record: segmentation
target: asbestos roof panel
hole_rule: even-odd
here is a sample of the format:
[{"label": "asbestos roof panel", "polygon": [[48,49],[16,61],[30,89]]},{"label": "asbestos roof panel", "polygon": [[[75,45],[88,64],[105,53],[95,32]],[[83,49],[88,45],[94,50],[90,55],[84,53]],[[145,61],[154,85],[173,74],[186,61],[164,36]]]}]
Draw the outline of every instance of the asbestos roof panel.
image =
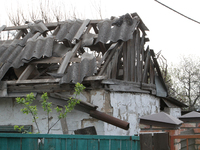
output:
[{"label": "asbestos roof panel", "polygon": [[68,47],[67,47],[63,44],[59,44],[55,42],[54,43],[53,48],[53,52],[52,56],[55,57],[63,57],[67,52],[72,50],[72,48]]},{"label": "asbestos roof panel", "polygon": [[13,63],[12,67],[17,68],[18,68],[24,64],[25,63],[27,63],[34,59],[40,59],[42,57],[51,57],[52,55],[53,49],[54,37],[48,37],[46,38],[39,38],[35,40],[29,40],[24,48],[18,56],[16,60]]},{"label": "asbestos roof panel", "polygon": [[33,34],[37,32],[44,33],[48,31],[48,29],[44,24],[42,20],[37,20],[39,21],[35,21],[33,25],[33,23],[29,23],[28,25],[31,30],[31,31]]},{"label": "asbestos roof panel", "polygon": [[98,37],[95,43],[95,44],[99,42],[106,43],[110,41],[113,42],[117,42],[118,40],[127,41],[130,39],[133,39],[133,33],[138,25],[139,23],[139,18],[137,17],[131,18],[130,14],[129,17],[126,17],[126,15],[119,18],[112,20],[105,20],[98,23],[97,25],[99,29]]},{"label": "asbestos roof panel", "polygon": [[14,45],[10,45],[8,48],[2,47],[0,47],[0,54],[1,52],[0,59],[0,79],[4,78],[3,77],[9,69],[11,66],[13,62],[13,60],[15,60],[18,55],[23,48],[24,47],[22,47],[18,45],[12,46]]},{"label": "asbestos roof panel", "polygon": [[60,29],[57,34],[56,36],[56,40],[61,41],[69,40],[71,43],[74,38],[76,34],[81,26],[83,22],[84,21],[79,20],[75,21],[70,21],[70,20],[66,22],[67,23],[61,25]]},{"label": "asbestos roof panel", "polygon": [[[43,51],[44,47],[46,48],[46,46],[53,42],[53,41],[50,42],[45,45],[44,43],[41,44],[35,43],[31,45],[28,45],[31,43],[27,43],[27,40],[31,38],[34,35],[33,32],[38,32],[43,33],[47,31],[48,30],[42,21],[38,21],[33,24],[29,25],[31,29],[31,32],[27,32],[29,33],[22,39],[17,39],[10,41],[10,40],[3,42],[1,40],[0,51],[0,81],[6,73],[9,69],[9,68],[13,67],[17,68],[24,64],[25,63],[21,61],[24,59],[28,60],[27,59],[27,56],[34,57],[38,57],[38,55],[35,55],[33,54],[38,52]],[[34,53],[31,53],[32,50]],[[49,48],[49,46],[47,47],[48,48]],[[40,52],[42,53],[44,52]],[[29,57],[28,58],[29,60]]]},{"label": "asbestos roof panel", "polygon": [[[78,38],[82,37],[82,47],[85,46],[94,45],[96,39],[96,43],[100,42],[105,43],[109,41],[116,42],[120,40],[126,41],[132,38],[132,35],[139,23],[140,19],[136,16],[132,17],[131,15],[127,14],[126,15],[110,20],[96,21],[84,20],[68,21],[64,23],[60,24],[59,32],[55,32],[55,36],[43,37],[36,38],[42,33],[46,33],[48,29],[42,21],[38,21],[33,24],[29,24],[26,28],[30,27],[30,31],[22,39],[18,39],[11,41],[10,40],[4,41],[0,41],[0,81],[4,76],[10,67],[17,68],[24,65],[24,63],[28,63],[34,59],[38,59],[46,57],[64,57],[73,47],[73,42],[70,49],[62,42],[66,40],[72,42],[75,40],[81,40]],[[95,58],[92,58],[84,53],[80,63],[71,63],[66,72],[67,72],[61,79],[61,83],[77,82],[81,82],[84,77],[94,75],[97,71],[96,62]],[[98,28],[98,34],[94,34],[90,33],[83,34],[88,26],[92,26],[97,24]],[[20,26],[11,29],[22,29],[22,27]],[[34,33],[39,34],[34,37]]]},{"label": "asbestos roof panel", "polygon": [[183,122],[182,121],[178,119],[163,112],[161,112],[159,113],[146,116],[140,118],[140,121],[145,120],[143,121],[147,121],[150,123],[148,124],[152,124],[153,126],[153,122],[154,122],[166,124],[177,125],[181,125]]},{"label": "asbestos roof panel", "polygon": [[95,75],[93,74],[97,72],[96,63],[96,59],[93,57],[88,55],[87,57],[83,56],[82,61],[79,63],[72,63],[72,65],[68,67],[67,72],[61,79],[60,83],[62,84],[65,83],[71,83],[69,82],[75,83],[79,82],[80,83],[83,81],[84,77]]},{"label": "asbestos roof panel", "polygon": [[140,21],[139,27],[140,25],[142,29],[144,31],[149,31],[149,30],[143,22],[139,15],[136,13],[132,13],[131,16],[134,17],[136,16],[139,17]]}]

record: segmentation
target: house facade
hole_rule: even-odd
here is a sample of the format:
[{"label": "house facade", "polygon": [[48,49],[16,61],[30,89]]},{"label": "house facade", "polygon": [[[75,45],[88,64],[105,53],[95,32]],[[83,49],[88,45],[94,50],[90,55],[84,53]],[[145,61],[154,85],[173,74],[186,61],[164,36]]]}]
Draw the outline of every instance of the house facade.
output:
[{"label": "house facade", "polygon": [[[78,82],[83,84],[86,88],[79,96],[80,102],[73,111],[68,114],[66,118],[60,120],[50,133],[65,134],[74,134],[74,130],[92,126],[96,128],[97,134],[102,135],[133,135],[139,133],[140,129],[139,124],[139,118],[143,116],[164,111],[171,115],[176,117],[181,115],[181,108],[186,106],[180,102],[170,97],[169,97],[156,56],[153,50],[147,45],[148,39],[146,35],[147,28],[137,13],[127,14],[120,17],[112,17],[111,19],[99,20],[78,20],[44,24],[41,20],[21,26],[11,27],[2,26],[0,29],[1,33],[16,29],[16,35],[11,39],[4,40],[0,41],[0,110],[1,114],[0,119],[0,131],[7,130],[11,132],[14,125],[25,125],[26,128],[36,132],[36,128],[30,116],[22,114],[19,109],[23,108],[15,102],[15,97],[23,97],[32,91],[38,100],[43,92],[47,92],[48,96],[54,107],[58,106],[63,108],[67,103],[69,97],[73,96],[74,84]],[[38,123],[41,128],[41,133],[47,133],[47,118],[40,105],[39,101],[34,102],[38,107]],[[54,109],[50,117],[50,125],[57,121],[57,115]]]}]

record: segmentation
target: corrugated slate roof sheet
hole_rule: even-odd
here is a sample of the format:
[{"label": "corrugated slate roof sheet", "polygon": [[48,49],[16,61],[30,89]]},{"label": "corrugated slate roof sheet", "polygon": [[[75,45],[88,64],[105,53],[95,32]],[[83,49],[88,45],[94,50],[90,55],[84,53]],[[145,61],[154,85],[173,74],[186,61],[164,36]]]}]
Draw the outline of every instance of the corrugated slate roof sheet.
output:
[{"label": "corrugated slate roof sheet", "polygon": [[78,83],[82,82],[84,77],[95,75],[93,74],[97,72],[96,63],[96,58],[92,56],[94,55],[92,55],[87,53],[84,53],[82,59],[81,63],[72,63],[72,65],[67,69],[67,73],[62,77],[60,82],[61,84],[66,83],[71,83],[69,82],[75,83],[80,82]]},{"label": "corrugated slate roof sheet", "polygon": [[59,41],[64,41],[66,40],[71,41],[75,38],[74,37],[81,26],[83,22],[82,20],[73,21],[69,20],[66,23],[61,25],[60,29],[57,34],[55,39]]},{"label": "corrugated slate roof sheet", "polygon": [[0,54],[1,52],[0,59],[0,79],[4,78],[3,77],[9,69],[13,64],[17,57],[21,52],[23,48],[24,42],[25,44],[28,39],[29,38],[33,36],[33,34],[29,32],[30,33],[26,35],[23,39],[24,40],[19,40],[17,43],[16,41],[12,43],[7,47],[5,47],[3,43],[0,47]]},{"label": "corrugated slate roof sheet", "polygon": [[41,37],[39,38],[34,40],[32,39],[28,40],[28,41],[25,47],[21,51],[20,53],[13,63],[11,67],[18,68],[24,64],[25,63],[27,63],[34,59],[39,59],[43,57],[50,57],[52,56],[54,40],[54,37],[47,37],[45,38]]},{"label": "corrugated slate roof sheet", "polygon": [[[28,27],[30,30],[26,36],[21,39],[17,39],[12,41],[0,42],[0,79],[2,79],[10,67],[17,68],[24,65],[24,63],[28,63],[34,59],[38,59],[48,57],[65,57],[66,53],[67,52],[71,51],[73,47],[77,40],[82,40],[82,44],[81,47],[96,44],[99,42],[106,44],[108,42],[116,42],[120,40],[126,41],[132,38],[133,33],[137,27],[140,21],[139,17],[127,14],[116,19],[115,17],[113,20],[102,20],[92,24],[92,26],[96,26],[98,33],[90,33],[86,30],[91,22],[90,20],[77,20],[75,21],[69,20],[57,26],[60,26],[57,32],[51,36],[47,37],[41,36],[47,33],[48,29],[45,24],[41,21],[37,21],[34,23],[29,23]],[[76,82],[81,82],[85,76],[94,75],[96,72],[96,61],[93,57],[93,59],[84,58],[80,63],[74,63],[70,66],[61,80],[61,83]],[[71,43],[70,47],[65,46],[62,42],[67,41]],[[33,34],[37,34],[40,33],[37,37]]]},{"label": "corrugated slate roof sheet", "polygon": [[[135,30],[135,29],[139,23],[139,18],[137,17],[131,18],[131,16],[130,15],[126,15],[119,18],[112,20],[105,20],[98,23],[99,32],[98,37],[95,43],[95,44],[99,42],[106,43],[110,41],[113,42],[117,42],[118,40],[127,41],[133,38],[133,33]],[[130,17],[125,17],[128,16]]]}]

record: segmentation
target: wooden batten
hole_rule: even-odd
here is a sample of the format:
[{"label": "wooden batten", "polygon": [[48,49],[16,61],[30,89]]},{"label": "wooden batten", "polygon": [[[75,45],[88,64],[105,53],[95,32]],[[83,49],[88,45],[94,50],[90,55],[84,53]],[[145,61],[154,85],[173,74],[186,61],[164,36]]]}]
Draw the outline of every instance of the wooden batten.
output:
[{"label": "wooden batten", "polygon": [[123,46],[123,80],[128,81],[128,65],[127,52],[127,44],[126,42]]},{"label": "wooden batten", "polygon": [[136,52],[137,56],[136,54],[137,60],[137,65],[136,78],[136,82],[140,82],[141,81],[141,77],[142,75],[140,70],[141,70],[140,55],[140,31],[138,30],[136,31],[136,35],[135,48]]},{"label": "wooden batten", "polygon": [[140,65],[140,69],[139,69],[141,76],[139,81],[141,82],[142,80],[142,75],[143,71],[144,67],[143,69],[144,55],[144,43],[145,45],[144,38],[145,38],[143,33],[140,44],[140,63],[139,61]]},{"label": "wooden batten", "polygon": [[31,64],[30,66],[29,64],[19,77],[17,81],[17,82],[21,80],[25,80],[28,79],[28,78],[35,68],[35,65]]},{"label": "wooden batten", "polygon": [[96,26],[98,24],[91,24],[96,34],[98,34],[99,31],[98,30]]},{"label": "wooden batten", "polygon": [[127,56],[127,63],[126,61],[127,69],[127,81],[132,81],[131,76],[131,69],[132,71],[131,65],[132,61],[131,63],[132,56],[131,58],[131,49],[132,51],[131,43],[129,43],[134,41],[127,41],[126,44],[127,54],[126,52]]},{"label": "wooden batten", "polygon": [[130,45],[128,46],[131,50],[131,58],[130,62],[131,62],[130,66],[131,70],[130,69],[131,73],[130,71],[130,77],[131,81],[135,82],[136,80],[136,73],[135,69],[136,71],[135,60],[136,60],[135,57],[136,55],[135,46],[136,32],[134,32],[133,37],[133,39],[129,41],[131,42],[127,45]]},{"label": "wooden batten", "polygon": [[150,82],[151,84],[155,84],[155,72],[154,65],[151,59],[150,61]]},{"label": "wooden batten", "polygon": [[108,77],[115,79],[117,78],[117,76],[118,70],[117,72],[118,67],[119,66],[117,66],[119,61],[120,61],[119,55],[121,54],[123,45],[125,43],[123,43],[116,49],[116,53],[115,51],[113,58],[112,56],[112,60],[109,64],[111,68],[108,67],[107,72],[110,71],[111,71],[110,74],[107,74]]},{"label": "wooden batten", "polygon": [[106,59],[104,64],[99,73],[98,76],[100,76],[106,73],[104,72],[107,71],[107,68],[112,59],[112,58],[115,53],[117,49],[120,45],[118,42],[113,49],[111,51],[109,55]]},{"label": "wooden batten", "polygon": [[67,68],[70,61],[70,59],[74,57],[76,53],[79,49],[81,45],[81,41],[79,41],[74,47],[72,50],[72,51],[67,52],[64,59],[63,60],[63,61],[59,68],[57,72],[59,74],[64,74],[64,73]]},{"label": "wooden batten", "polygon": [[23,30],[19,30],[14,38],[15,39],[20,39],[20,37],[24,34]]},{"label": "wooden batten", "polygon": [[147,79],[147,75],[149,70],[150,60],[150,52],[148,48],[147,50],[147,56],[146,56],[144,69],[142,77],[142,83],[147,83],[148,82]]},{"label": "wooden batten", "polygon": [[155,66],[156,70],[158,74],[158,76],[159,76],[163,79],[161,71],[158,63],[156,57],[155,59],[155,54],[153,50],[150,50],[151,55],[153,60],[153,62]]},{"label": "wooden batten", "polygon": [[74,37],[74,39],[79,40],[83,34],[85,30],[85,29],[88,25],[90,22],[89,18],[88,20],[87,18],[83,23]]}]

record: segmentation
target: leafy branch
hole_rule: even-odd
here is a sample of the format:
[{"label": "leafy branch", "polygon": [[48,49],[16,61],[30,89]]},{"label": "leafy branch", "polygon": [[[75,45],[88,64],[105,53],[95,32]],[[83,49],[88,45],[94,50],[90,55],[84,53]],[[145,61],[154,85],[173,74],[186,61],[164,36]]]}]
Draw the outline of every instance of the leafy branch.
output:
[{"label": "leafy branch", "polygon": [[[74,93],[74,97],[70,97],[68,101],[68,104],[63,107],[64,108],[60,107],[57,106],[55,109],[57,111],[58,115],[58,119],[51,127],[49,126],[50,122],[50,114],[52,111],[52,102],[48,102],[48,95],[49,94],[45,93],[41,96],[41,102],[40,100],[43,110],[46,112],[47,116],[47,121],[48,129],[47,133],[48,135],[50,131],[62,118],[66,118],[67,114],[68,113],[72,111],[76,105],[80,103],[80,100],[76,98],[85,88],[82,84],[78,83],[77,82],[74,88],[75,92]],[[33,121],[36,125],[38,132],[36,133],[40,133],[39,127],[37,121],[38,117],[37,116],[38,112],[37,107],[36,105],[32,106],[32,104],[35,99],[34,94],[32,93],[29,94],[27,94],[26,98],[16,98],[16,100],[18,104],[22,104],[24,107],[24,108],[20,110],[25,114],[31,114],[33,119]],[[22,131],[23,127],[22,125],[21,127],[16,125],[14,128],[14,129],[19,131],[20,132]]]},{"label": "leafy branch", "polygon": [[32,106],[32,104],[35,99],[34,94],[32,93],[28,94],[27,94],[26,98],[16,98],[16,102],[19,104],[21,104],[25,107],[24,108],[20,110],[25,114],[27,114],[31,113],[33,119],[33,123],[34,121],[35,123],[39,134],[40,132],[39,127],[37,121],[38,117],[37,116],[38,110],[37,112],[37,107],[36,105]]}]

